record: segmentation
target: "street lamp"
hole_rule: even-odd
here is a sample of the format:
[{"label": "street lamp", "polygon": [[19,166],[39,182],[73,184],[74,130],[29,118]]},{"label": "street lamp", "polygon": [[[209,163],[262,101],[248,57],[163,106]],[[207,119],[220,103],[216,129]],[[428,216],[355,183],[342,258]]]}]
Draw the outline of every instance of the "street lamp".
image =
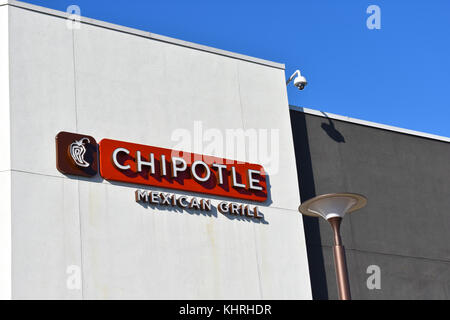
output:
[{"label": "street lamp", "polygon": [[342,220],[346,213],[351,213],[364,207],[367,203],[367,199],[362,195],[350,193],[334,193],[317,196],[303,203],[299,206],[299,210],[302,214],[315,217],[321,217],[328,221],[332,228],[334,236],[334,244],[333,249],[338,291],[340,300],[351,300],[349,281],[344,248],[340,234],[340,225]]}]

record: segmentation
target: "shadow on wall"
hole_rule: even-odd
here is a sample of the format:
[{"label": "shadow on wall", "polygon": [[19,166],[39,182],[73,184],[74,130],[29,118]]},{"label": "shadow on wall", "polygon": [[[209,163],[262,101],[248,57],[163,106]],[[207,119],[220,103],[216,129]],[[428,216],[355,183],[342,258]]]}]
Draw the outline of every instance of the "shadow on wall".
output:
[{"label": "shadow on wall", "polygon": [[[290,110],[292,128],[296,161],[297,171],[301,200],[305,201],[312,198],[316,195],[309,143],[305,115],[304,113]],[[309,269],[312,292],[313,299],[320,300],[328,300],[328,293],[324,261],[321,245],[319,223],[318,218],[303,216],[304,229],[306,241]]]},{"label": "shadow on wall", "polygon": [[343,135],[336,129],[333,122],[332,121],[325,112],[322,112],[323,115],[327,118],[328,122],[329,123],[325,123],[325,122],[321,124],[321,128],[325,131],[330,138],[339,143],[345,143],[345,139]]}]

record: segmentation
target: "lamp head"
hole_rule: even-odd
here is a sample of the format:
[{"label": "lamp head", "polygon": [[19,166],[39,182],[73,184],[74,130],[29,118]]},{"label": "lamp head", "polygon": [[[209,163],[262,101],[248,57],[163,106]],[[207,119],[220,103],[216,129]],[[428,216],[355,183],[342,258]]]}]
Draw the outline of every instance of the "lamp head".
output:
[{"label": "lamp head", "polygon": [[343,218],[345,214],[353,212],[364,207],[367,203],[367,199],[363,196],[359,194],[347,193],[336,193],[332,194],[326,194],[315,197],[301,204],[299,210],[302,214],[315,217],[319,216],[327,220],[331,218],[338,217]]}]

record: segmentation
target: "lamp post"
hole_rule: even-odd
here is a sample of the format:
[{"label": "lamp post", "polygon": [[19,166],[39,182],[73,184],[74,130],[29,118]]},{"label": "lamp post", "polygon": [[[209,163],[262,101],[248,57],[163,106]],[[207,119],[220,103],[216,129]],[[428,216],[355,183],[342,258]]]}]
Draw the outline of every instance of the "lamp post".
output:
[{"label": "lamp post", "polygon": [[339,297],[340,300],[351,300],[350,288],[349,284],[347,267],[346,263],[344,246],[343,246],[340,234],[340,225],[345,214],[353,212],[364,207],[367,203],[367,199],[362,195],[350,193],[334,193],[317,196],[303,203],[299,206],[299,210],[302,214],[315,217],[321,217],[328,221],[332,228],[334,236],[334,243],[333,250]]}]

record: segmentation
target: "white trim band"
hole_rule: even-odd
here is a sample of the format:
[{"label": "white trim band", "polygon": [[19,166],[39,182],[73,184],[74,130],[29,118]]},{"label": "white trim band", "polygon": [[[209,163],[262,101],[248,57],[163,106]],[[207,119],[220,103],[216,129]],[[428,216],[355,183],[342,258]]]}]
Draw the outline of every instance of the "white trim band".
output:
[{"label": "white trim band", "polygon": [[343,121],[357,124],[375,128],[407,134],[430,139],[446,142],[450,142],[450,138],[442,136],[431,134],[421,132],[387,125],[377,123],[358,119],[353,118],[345,116],[338,115],[326,112],[295,106],[290,105],[289,108],[291,110],[302,112],[304,113],[331,119]]}]

